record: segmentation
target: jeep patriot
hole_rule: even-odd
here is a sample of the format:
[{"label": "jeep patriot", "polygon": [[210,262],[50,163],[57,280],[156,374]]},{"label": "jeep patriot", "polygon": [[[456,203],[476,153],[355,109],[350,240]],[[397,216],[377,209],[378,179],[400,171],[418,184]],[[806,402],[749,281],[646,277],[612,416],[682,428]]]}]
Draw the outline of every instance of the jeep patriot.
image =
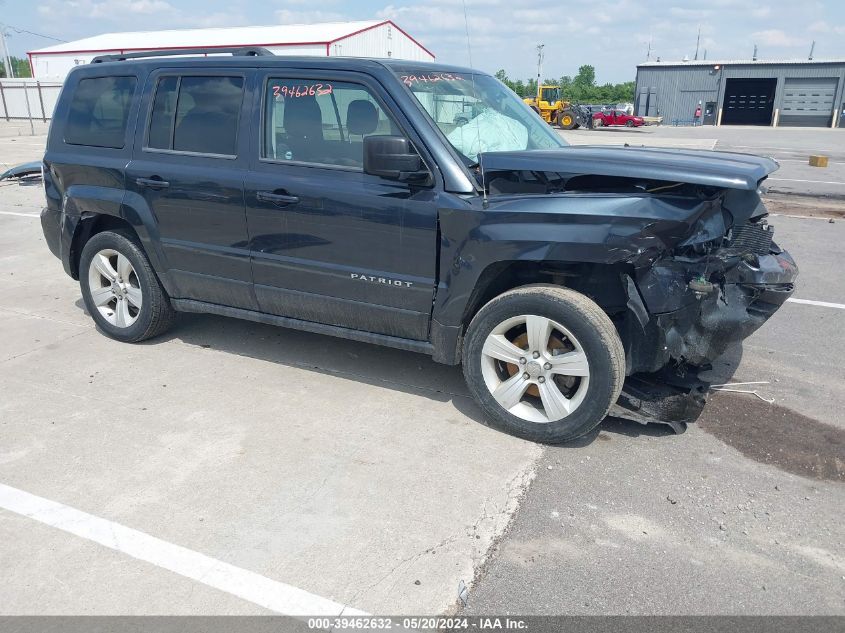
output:
[{"label": "jeep patriot", "polygon": [[212,313],[385,345],[429,355],[442,364],[462,364],[467,385],[491,426],[534,441],[563,442],[590,432],[610,411],[637,420],[680,424],[696,419],[709,386],[698,376],[717,356],[764,324],[793,292],[796,264],[775,242],[760,195],[763,180],[779,166],[772,160],[745,154],[624,147],[570,147],[516,95],[490,75],[469,69],[396,60],[275,56],[261,48],[233,50],[231,55],[204,57],[202,50],[103,56],[70,72],[58,101],[43,162],[46,205],[41,217],[47,243],[72,278],[78,279],[85,305],[102,334],[134,343],[164,333],[179,312]]}]

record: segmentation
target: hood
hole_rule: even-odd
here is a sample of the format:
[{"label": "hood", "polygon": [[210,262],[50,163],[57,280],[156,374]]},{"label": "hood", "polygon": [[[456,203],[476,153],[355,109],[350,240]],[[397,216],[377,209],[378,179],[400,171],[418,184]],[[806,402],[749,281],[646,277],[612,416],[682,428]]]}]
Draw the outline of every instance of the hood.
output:
[{"label": "hood", "polygon": [[542,171],[584,175],[611,176],[695,184],[726,189],[757,190],[761,181],[780,166],[772,159],[747,154],[720,152],[704,150],[685,150],[631,147],[572,146],[553,150],[532,150],[482,153],[480,161],[485,171]]}]

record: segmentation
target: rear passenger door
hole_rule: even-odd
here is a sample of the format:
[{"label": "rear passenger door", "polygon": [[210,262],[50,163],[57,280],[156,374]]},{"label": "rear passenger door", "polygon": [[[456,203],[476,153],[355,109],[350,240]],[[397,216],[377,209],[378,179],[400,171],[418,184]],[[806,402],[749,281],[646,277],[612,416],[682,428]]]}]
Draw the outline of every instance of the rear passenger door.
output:
[{"label": "rear passenger door", "polygon": [[[275,70],[259,74],[254,116],[261,123],[253,136],[252,163],[245,190],[256,296],[262,312],[416,340],[427,339],[436,272],[437,242],[436,192],[433,185],[419,186],[363,173],[363,138],[377,134],[403,134],[419,149],[423,146],[377,82],[358,73],[307,73]],[[423,159],[430,167],[434,162],[423,152]]]},{"label": "rear passenger door", "polygon": [[252,289],[249,243],[243,196],[243,183],[247,167],[251,117],[242,113],[245,105],[249,104],[254,71],[246,69],[192,69],[167,69],[150,74],[141,110],[143,123],[138,126],[133,158],[127,169],[128,204],[147,205],[156,219],[165,267],[174,291],[174,298],[191,299],[240,308],[257,309]]}]

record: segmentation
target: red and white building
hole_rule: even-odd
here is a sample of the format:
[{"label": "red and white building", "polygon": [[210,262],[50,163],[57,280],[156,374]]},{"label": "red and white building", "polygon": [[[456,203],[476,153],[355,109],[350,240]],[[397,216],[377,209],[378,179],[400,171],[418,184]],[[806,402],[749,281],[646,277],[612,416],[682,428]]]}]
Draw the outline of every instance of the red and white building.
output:
[{"label": "red and white building", "polygon": [[372,20],[368,21],[308,24],[114,33],[109,33],[28,52],[33,78],[45,81],[63,81],[68,72],[76,65],[85,64],[98,55],[154,50],[172,50],[186,48],[201,48],[220,49],[222,54],[226,49],[253,46],[264,47],[279,55],[340,56],[395,58],[419,61],[434,61],[434,54],[410,35],[390,20]]}]

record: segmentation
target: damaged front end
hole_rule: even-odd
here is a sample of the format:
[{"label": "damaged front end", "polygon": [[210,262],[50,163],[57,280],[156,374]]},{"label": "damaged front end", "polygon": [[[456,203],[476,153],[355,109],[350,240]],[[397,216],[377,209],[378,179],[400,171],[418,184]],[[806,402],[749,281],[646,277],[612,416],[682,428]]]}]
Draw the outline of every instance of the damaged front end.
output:
[{"label": "damaged front end", "polygon": [[[791,256],[771,241],[771,230],[763,217],[742,226],[739,237],[726,238],[726,245],[700,256],[677,254],[658,261],[648,269],[637,271],[637,286],[646,305],[655,307],[645,322],[637,321],[643,332],[632,342],[631,372],[653,372],[673,362],[692,367],[704,366],[723,353],[733,343],[746,338],[763,324],[792,295],[797,268]],[[639,299],[631,293],[629,300],[635,302]]]},{"label": "damaged front end", "polygon": [[[680,426],[699,417],[710,385],[698,378],[726,349],[751,335],[792,295],[798,270],[791,256],[777,245],[760,196],[762,181],[779,166],[773,160],[749,155],[699,151],[584,147],[545,152],[503,153],[484,155],[490,192],[509,194],[541,193],[580,198],[580,227],[593,223],[598,215],[608,228],[603,239],[606,257],[602,263],[628,267],[621,275],[624,307],[602,304],[616,323],[626,351],[626,381],[623,393],[612,414],[643,422],[658,421]],[[565,249],[580,256],[582,245],[574,238]]]},{"label": "damaged front end", "polygon": [[798,270],[793,258],[773,240],[773,228],[768,224],[767,213],[756,192],[727,191],[717,195],[718,207],[701,217],[692,236],[680,242],[668,253],[647,266],[635,268],[633,283],[627,284],[628,305],[632,318],[625,320],[625,339],[629,375],[638,377],[630,381],[617,407],[617,415],[636,419],[643,416],[668,423],[694,421],[702,410],[709,385],[697,378],[700,372],[710,369],[711,363],[731,346],[747,338],[770,318],[793,293]]}]

